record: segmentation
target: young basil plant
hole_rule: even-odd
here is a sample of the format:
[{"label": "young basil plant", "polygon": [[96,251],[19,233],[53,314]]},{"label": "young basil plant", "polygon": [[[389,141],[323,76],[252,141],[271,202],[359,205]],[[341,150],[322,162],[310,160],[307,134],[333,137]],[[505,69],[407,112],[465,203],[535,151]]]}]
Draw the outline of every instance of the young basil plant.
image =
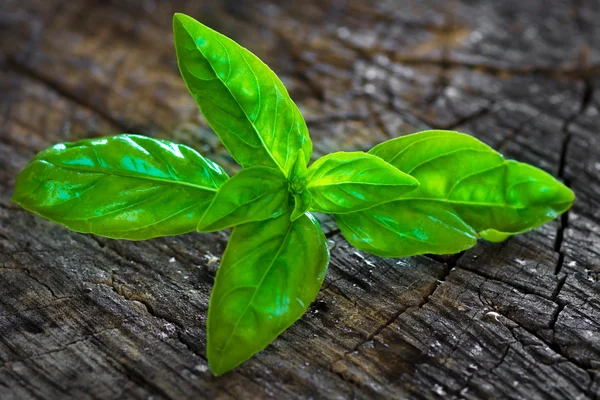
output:
[{"label": "young basil plant", "polygon": [[425,253],[454,253],[474,246],[478,238],[496,242],[540,226],[565,212],[574,201],[573,192],[548,174],[529,165],[507,160],[479,140],[457,132],[427,131],[401,137],[380,144],[368,152],[332,153],[307,166],[313,147],[303,118],[276,74],[248,50],[184,14],[175,14],[173,25],[178,64],[185,83],[209,124],[243,170],[230,179],[221,167],[187,146],[131,134],[58,144],[36,155],[18,176],[12,200],[24,208],[78,232],[91,233],[117,239],[139,240],[196,231],[209,232],[234,227],[219,268],[210,300],[207,327],[207,354],[210,367],[216,376],[231,370],[259,351],[302,316],[317,295],[329,263],[327,240],[310,211],[334,214],[345,238],[359,249],[384,257],[400,257]]}]

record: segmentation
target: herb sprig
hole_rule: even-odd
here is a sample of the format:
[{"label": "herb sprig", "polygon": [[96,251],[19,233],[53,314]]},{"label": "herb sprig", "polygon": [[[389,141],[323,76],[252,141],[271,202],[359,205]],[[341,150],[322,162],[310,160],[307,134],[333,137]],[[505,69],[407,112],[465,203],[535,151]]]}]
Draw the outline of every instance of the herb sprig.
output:
[{"label": "herb sprig", "polygon": [[181,75],[200,110],[233,158],[244,168],[230,179],[221,167],[187,146],[131,134],[59,144],[37,154],[19,175],[12,200],[24,208],[78,232],[91,233],[117,239],[140,240],[195,231],[210,232],[235,226],[224,254],[211,295],[207,326],[207,352],[210,368],[216,376],[231,370],[265,347],[306,312],[321,287],[329,261],[327,241],[319,225],[310,212],[333,213],[344,236],[354,247],[384,257],[402,257],[426,253],[443,254],[459,252],[475,245],[478,238],[496,242],[540,226],[569,209],[575,199],[572,191],[547,173],[529,165],[509,160],[471,136],[455,132],[434,130],[416,133],[384,142],[367,152],[340,152],[327,155],[308,165],[313,148],[305,121],[276,74],[248,50],[188,16],[176,13],[173,22],[176,53]]}]

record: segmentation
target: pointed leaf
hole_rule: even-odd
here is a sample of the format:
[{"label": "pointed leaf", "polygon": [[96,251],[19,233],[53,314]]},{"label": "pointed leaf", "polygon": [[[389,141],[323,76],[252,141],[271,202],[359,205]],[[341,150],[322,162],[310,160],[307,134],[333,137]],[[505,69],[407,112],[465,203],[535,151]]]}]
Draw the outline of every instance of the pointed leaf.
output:
[{"label": "pointed leaf", "polygon": [[340,152],[330,154],[319,159],[308,168],[308,184],[307,189],[312,197],[310,211],[339,214],[363,210],[398,198],[417,187],[418,181],[389,164],[380,158],[372,155],[360,152]]},{"label": "pointed leaf", "polygon": [[218,165],[205,158],[189,147],[142,136],[124,134],[116,136],[58,144],[38,154],[19,175],[12,200],[27,209],[78,232],[91,233],[114,238],[138,240],[193,231],[198,221],[221,185],[227,180],[227,175]]},{"label": "pointed leaf", "polygon": [[243,170],[224,183],[215,196],[197,226],[197,230],[203,232],[211,232],[250,222],[263,220],[277,217],[286,211],[289,207],[290,198],[287,188],[287,181],[277,169],[265,167],[252,167]]},{"label": "pointed leaf", "polygon": [[287,177],[294,163],[296,153],[302,148],[308,162],[312,150],[312,146],[305,121],[283,85],[274,72],[253,54],[230,39],[183,14],[175,14],[173,24],[176,52],[181,75],[204,116],[235,160],[244,167],[263,165],[280,169]]},{"label": "pointed leaf", "polygon": [[329,255],[325,237],[316,220],[308,213],[291,223],[289,213],[278,218],[239,226],[234,229],[217,274],[210,301],[207,329],[208,333],[207,354],[210,367],[215,375],[220,375],[232,369],[265,347],[281,333],[302,316],[317,295],[324,278],[329,260]]},{"label": "pointed leaf", "polygon": [[298,153],[292,172],[290,179],[289,188],[290,193],[292,193],[294,200],[294,208],[291,216],[291,220],[294,221],[308,211],[312,200],[312,196],[306,189],[308,172],[304,154],[301,149]]},{"label": "pointed leaf", "polygon": [[302,193],[293,195],[294,199],[294,207],[293,211],[291,215],[291,220],[294,221],[309,210],[312,200],[311,194],[308,190],[304,190]]},{"label": "pointed leaf", "polygon": [[290,181],[290,191],[294,193],[301,193],[306,188],[308,172],[306,158],[303,150],[299,150],[297,154],[296,159],[291,172]]},{"label": "pointed leaf", "polygon": [[508,238],[513,235],[511,233],[501,232],[494,229],[489,229],[479,232],[479,235],[481,238],[490,242],[502,242],[508,239]]},{"label": "pointed leaf", "polygon": [[399,257],[425,253],[454,253],[473,246],[476,242],[477,235],[493,241],[505,240],[508,236],[530,230],[555,218],[568,209],[574,200],[574,192],[545,172],[529,165],[505,159],[485,144],[470,136],[451,131],[427,131],[387,141],[373,148],[370,152],[419,180],[421,187],[397,200],[357,213],[335,216],[345,236],[355,247],[381,256]]}]

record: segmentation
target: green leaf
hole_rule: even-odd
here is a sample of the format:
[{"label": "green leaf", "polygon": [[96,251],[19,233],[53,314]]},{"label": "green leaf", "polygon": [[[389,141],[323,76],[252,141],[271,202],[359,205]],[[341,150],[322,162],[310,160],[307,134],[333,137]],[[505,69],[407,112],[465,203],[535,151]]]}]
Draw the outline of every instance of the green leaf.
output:
[{"label": "green leaf", "polygon": [[290,178],[288,190],[293,195],[294,201],[294,208],[291,216],[291,220],[294,221],[308,211],[311,203],[312,197],[310,193],[306,189],[308,172],[304,154],[301,149],[298,153]]},{"label": "green leaf", "polygon": [[481,238],[490,242],[502,242],[508,239],[508,238],[513,235],[511,233],[501,232],[494,229],[489,229],[479,232],[479,235]]},{"label": "green leaf", "polygon": [[202,217],[197,227],[198,232],[211,232],[250,222],[263,220],[277,217],[286,211],[289,206],[290,198],[287,189],[287,181],[277,169],[266,167],[252,167],[241,171],[223,184]]},{"label": "green leaf", "polygon": [[139,240],[194,231],[198,220],[207,208],[219,188],[228,178],[225,172],[216,164],[205,158],[189,147],[142,136],[124,134],[116,136],[58,144],[38,154],[19,175],[12,200],[26,209],[79,232],[92,233],[113,238]]},{"label": "green leaf", "polygon": [[526,164],[504,159],[501,155],[476,139],[467,135],[449,131],[426,131],[386,141],[369,151],[420,181],[419,188],[397,200],[360,212],[335,217],[347,240],[357,248],[385,257],[399,257],[425,253],[441,254],[458,252],[473,246],[478,236],[493,241],[503,241],[511,235],[528,231],[557,217],[571,206],[574,200],[574,192],[545,172]]},{"label": "green leaf", "polygon": [[210,367],[215,375],[220,375],[234,368],[265,347],[304,314],[310,304],[316,297],[324,278],[329,260],[329,254],[325,237],[316,220],[308,213],[292,222],[288,213],[275,219],[241,225],[234,229],[217,274],[210,301],[207,328],[208,335],[207,352]]},{"label": "green leaf", "polygon": [[309,191],[305,190],[301,193],[293,195],[294,199],[294,208],[290,218],[293,221],[300,217],[302,215],[306,213],[309,209],[312,201],[312,197]]},{"label": "green leaf", "polygon": [[302,149],[308,163],[312,150],[312,146],[305,121],[280,80],[271,69],[250,52],[233,41],[184,14],[175,14],[173,24],[176,51],[180,72],[188,88],[208,122],[235,160],[244,167],[261,165],[280,169],[287,178],[295,160],[296,153]]},{"label": "green leaf", "polygon": [[307,182],[307,177],[308,173],[306,159],[303,151],[301,149],[297,154],[296,160],[294,164],[292,169],[291,174],[289,181],[289,191],[294,194],[298,194],[303,192],[306,188]]},{"label": "green leaf", "polygon": [[308,184],[307,189],[312,197],[310,211],[339,214],[363,210],[398,198],[406,193],[415,189],[419,184],[417,180],[375,156],[361,152],[340,152],[330,154],[319,159],[308,168]]}]

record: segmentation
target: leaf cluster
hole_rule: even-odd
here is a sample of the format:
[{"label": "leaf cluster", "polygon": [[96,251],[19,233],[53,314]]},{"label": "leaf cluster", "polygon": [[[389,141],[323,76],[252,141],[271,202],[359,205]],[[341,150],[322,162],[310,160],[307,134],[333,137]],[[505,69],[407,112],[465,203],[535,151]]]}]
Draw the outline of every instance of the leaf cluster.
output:
[{"label": "leaf cluster", "polygon": [[262,349],[301,316],[318,294],[330,259],[326,238],[311,212],[332,213],[346,239],[357,248],[384,257],[401,257],[425,253],[445,254],[458,252],[474,246],[478,238],[497,242],[542,225],[566,211],[575,199],[571,190],[546,173],[532,166],[507,159],[475,138],[456,132],[433,130],[407,135],[380,144],[367,152],[338,152],[321,157],[311,164],[312,144],[304,119],[276,74],[248,50],[186,15],[176,13],[173,24],[178,65],[187,88],[215,133],[243,170],[231,177],[218,165],[187,146],[131,134],[58,144],[36,155],[18,177],[12,200],[27,209],[76,231],[120,239],[140,240],[195,231],[211,232],[234,227],[217,274],[210,301],[207,328],[207,356],[214,375],[226,373]]}]

